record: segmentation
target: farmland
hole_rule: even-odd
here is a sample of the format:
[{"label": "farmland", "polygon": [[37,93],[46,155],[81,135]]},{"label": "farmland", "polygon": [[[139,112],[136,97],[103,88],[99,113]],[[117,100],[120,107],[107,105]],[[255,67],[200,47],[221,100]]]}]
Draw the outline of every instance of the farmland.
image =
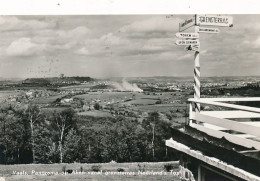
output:
[{"label": "farmland", "polygon": [[[26,84],[17,82],[1,88],[1,109],[2,119],[0,128],[4,133],[0,143],[2,147],[0,160],[1,164],[9,164],[40,163],[47,163],[51,165],[55,163],[107,163],[113,160],[117,162],[152,162],[176,160],[178,156],[174,153],[169,155],[169,151],[165,150],[165,140],[171,138],[171,126],[182,128],[187,120],[188,108],[186,101],[189,97],[193,97],[193,82],[183,79],[157,77],[155,78],[130,78],[131,82],[116,80],[97,80],[88,82],[79,80],[58,78],[53,79],[48,83],[43,85],[35,79],[26,81]],[[259,93],[258,78],[255,82],[246,84],[241,82],[241,87],[236,88],[222,87],[226,84],[221,80],[210,79],[203,84],[202,91],[215,97],[229,95],[234,97],[237,93],[254,95]],[[72,176],[61,177],[61,181]],[[18,178],[20,176],[13,176],[9,179]],[[105,179],[117,179],[112,176]],[[240,79],[233,82],[241,81],[245,79]],[[33,175],[28,177],[35,179]],[[89,169],[85,164],[84,168]],[[100,179],[104,179],[101,175]]]}]

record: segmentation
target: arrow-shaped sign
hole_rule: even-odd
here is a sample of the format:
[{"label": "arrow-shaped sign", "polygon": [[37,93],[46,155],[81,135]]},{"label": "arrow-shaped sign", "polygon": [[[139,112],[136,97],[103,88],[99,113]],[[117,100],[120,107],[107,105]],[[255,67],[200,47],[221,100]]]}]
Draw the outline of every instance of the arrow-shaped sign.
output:
[{"label": "arrow-shaped sign", "polygon": [[191,17],[193,18],[188,19],[181,23],[179,23],[179,31],[181,32],[195,25],[195,17]]},{"label": "arrow-shaped sign", "polygon": [[197,25],[201,26],[199,25],[212,26],[218,26],[233,27],[233,17],[229,16],[215,15],[196,15],[196,25]]},{"label": "arrow-shaped sign", "polygon": [[199,41],[197,40],[177,40],[176,43],[178,45],[199,45]]},{"label": "arrow-shaped sign", "polygon": [[201,33],[218,33],[221,31],[217,28],[211,28],[203,27],[199,27],[199,28],[198,32]]},{"label": "arrow-shaped sign", "polygon": [[197,33],[184,33],[178,32],[177,34],[176,32],[176,37],[179,38],[185,38],[198,39],[199,38],[199,34]]},{"label": "arrow-shaped sign", "polygon": [[199,51],[200,50],[200,46],[198,45],[190,45],[186,47],[185,46],[184,50],[189,51]]}]

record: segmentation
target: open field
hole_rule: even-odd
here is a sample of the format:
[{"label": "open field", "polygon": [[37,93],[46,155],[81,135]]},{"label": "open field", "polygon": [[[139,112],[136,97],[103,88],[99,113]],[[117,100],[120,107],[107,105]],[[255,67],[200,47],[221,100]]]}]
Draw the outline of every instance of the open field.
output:
[{"label": "open field", "polygon": [[146,106],[141,105],[134,108],[137,110],[149,112],[147,111],[156,111],[164,113],[168,112],[172,110],[176,111],[176,110],[181,108],[182,109],[186,109],[186,104],[157,104],[153,105],[144,105]]},{"label": "open field", "polygon": [[53,103],[56,99],[61,98],[65,95],[53,95],[55,96],[43,97],[37,98],[32,101],[34,104],[48,104]]},{"label": "open field", "polygon": [[84,112],[79,112],[78,115],[85,116],[100,117],[111,117],[112,116],[109,112],[94,110],[90,111]]},{"label": "open field", "polygon": [[6,99],[10,96],[15,96],[20,94],[22,93],[17,91],[11,90],[6,90],[4,91],[0,91],[0,102],[1,102]]},{"label": "open field", "polygon": [[[152,163],[144,162],[142,163],[112,163],[82,164],[78,163],[70,164],[38,164],[4,165],[0,165],[0,176],[5,177],[5,181],[30,180],[78,180],[76,181],[83,180],[169,180],[180,181],[179,177],[170,172],[166,172],[163,165],[170,164],[173,166],[173,172],[176,172],[178,174],[179,169],[178,166],[178,162],[160,162]],[[92,169],[93,166],[100,166],[100,171],[94,172]],[[63,171],[64,167],[67,171],[71,170],[75,171],[71,174],[65,173],[65,175]],[[14,172],[21,172],[26,175],[15,175]],[[53,172],[48,175],[46,173],[40,175],[39,172]],[[116,170],[120,168],[123,169],[123,172],[119,172]]]},{"label": "open field", "polygon": [[117,100],[123,100],[131,98],[134,96],[138,96],[136,95],[141,94],[143,93],[126,92],[89,92],[88,94],[84,94],[75,96],[75,97],[80,98],[81,98],[87,101],[91,101],[97,99],[99,99],[101,101],[108,101],[112,100],[112,99],[116,101]]}]

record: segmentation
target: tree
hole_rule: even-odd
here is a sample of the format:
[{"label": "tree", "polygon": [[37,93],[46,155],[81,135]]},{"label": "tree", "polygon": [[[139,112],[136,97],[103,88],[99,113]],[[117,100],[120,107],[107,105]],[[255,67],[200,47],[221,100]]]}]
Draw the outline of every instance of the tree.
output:
[{"label": "tree", "polygon": [[171,136],[170,127],[170,123],[162,120],[161,121],[160,116],[158,112],[150,112],[146,120],[145,118],[142,123],[143,128],[146,130],[147,140],[150,140],[151,146],[150,145],[151,153],[153,158],[153,162],[161,158],[165,152],[164,147],[165,149],[165,140],[169,138]]},{"label": "tree", "polygon": [[31,139],[32,155],[33,162],[35,162],[35,139],[34,130],[35,132],[34,128],[37,121],[40,121],[41,113],[40,115],[40,110],[38,106],[29,104],[25,111],[25,120],[26,118],[29,122],[30,126]]},{"label": "tree", "polygon": [[75,113],[73,109],[69,108],[67,109],[66,109],[54,116],[54,127],[57,128],[58,136],[58,143],[60,163],[63,163],[63,150],[64,138],[68,132],[70,128],[76,128],[76,123],[74,119],[74,117]]},{"label": "tree", "polygon": [[1,122],[0,127],[0,152],[3,156],[1,158],[0,162],[4,162],[6,164],[23,162],[24,158],[22,154],[26,152],[25,150],[27,149],[28,142],[26,142],[26,128],[22,118],[21,117],[19,113],[19,111],[14,105],[8,104],[2,104],[1,108],[0,109],[0,118]]},{"label": "tree", "polygon": [[55,158],[57,154],[57,150],[55,146],[53,148],[53,139],[51,129],[48,123],[49,123],[48,120],[44,119],[43,121],[39,122],[35,128],[34,136],[35,142],[35,148],[34,146],[35,152],[35,160],[39,163],[51,163],[56,162],[57,158],[56,160]]},{"label": "tree", "polygon": [[64,155],[65,156],[64,161],[67,163],[71,163],[80,159],[80,153],[77,151],[75,150],[80,150],[81,138],[73,128],[71,129],[70,129],[64,140],[64,145],[63,149]]}]

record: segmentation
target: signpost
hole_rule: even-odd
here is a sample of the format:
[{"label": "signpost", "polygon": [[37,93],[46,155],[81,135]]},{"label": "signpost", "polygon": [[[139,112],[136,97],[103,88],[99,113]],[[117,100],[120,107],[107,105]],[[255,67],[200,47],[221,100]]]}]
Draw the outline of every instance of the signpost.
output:
[{"label": "signpost", "polygon": [[198,39],[199,38],[199,34],[197,33],[182,33],[178,32],[177,34],[176,32],[176,37],[179,38],[185,38]]},{"label": "signpost", "polygon": [[[200,50],[199,33],[218,33],[221,31],[220,30],[216,28],[200,27],[201,25],[206,26],[216,26],[229,27],[233,27],[233,17],[229,16],[215,15],[195,15],[194,17],[190,18],[179,24],[179,31],[180,32],[176,33],[176,37],[181,39],[176,40],[176,44],[181,46],[186,45],[185,50],[188,51],[195,51],[194,56],[194,98],[196,99],[200,99],[200,69],[199,54]],[[195,26],[195,32],[193,33],[185,33],[181,32],[183,31],[193,26]],[[195,103],[195,111],[198,112],[200,111],[200,105],[199,103]]]},{"label": "signpost", "polygon": [[221,31],[219,29],[215,28],[214,28],[200,27],[199,28],[198,32],[201,33],[218,33]]},{"label": "signpost", "polygon": [[181,23],[179,23],[179,31],[181,32],[195,25],[195,17],[191,17],[193,18],[188,19]]},{"label": "signpost", "polygon": [[229,27],[233,27],[233,17],[229,16],[212,15],[196,15],[195,17],[196,21],[196,25],[197,25],[201,26],[199,25],[214,26],[220,26]]}]

